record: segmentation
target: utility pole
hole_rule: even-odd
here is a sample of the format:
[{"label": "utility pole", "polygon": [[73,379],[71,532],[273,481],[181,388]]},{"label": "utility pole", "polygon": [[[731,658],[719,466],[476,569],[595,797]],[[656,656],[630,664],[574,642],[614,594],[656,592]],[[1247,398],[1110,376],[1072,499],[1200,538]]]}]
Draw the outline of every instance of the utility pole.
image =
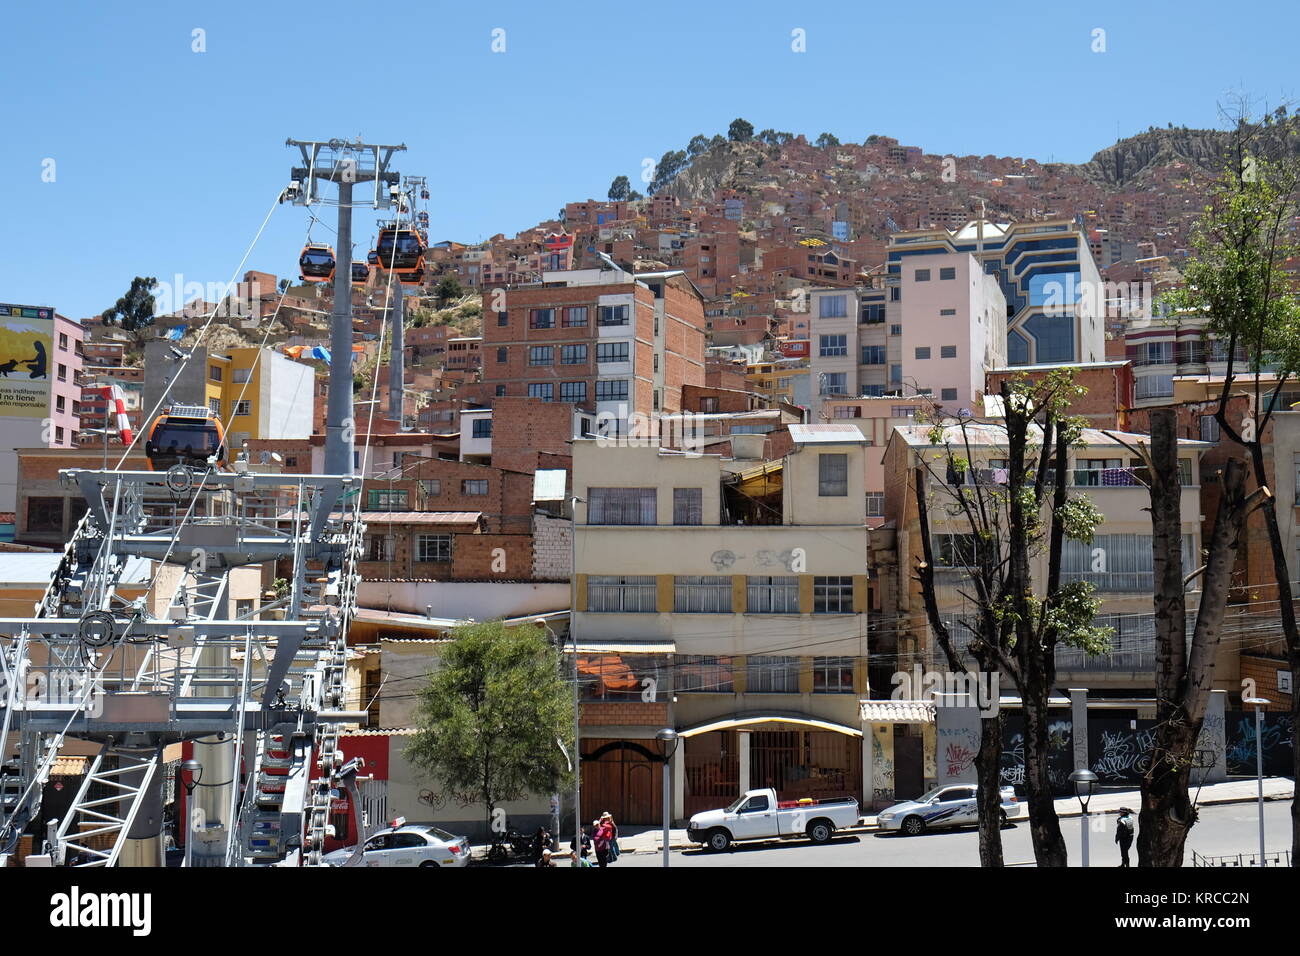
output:
[{"label": "utility pole", "polygon": [[[338,188],[337,239],[333,306],[331,314],[331,354],[326,427],[325,473],[349,476],[353,473],[353,447],[355,436],[353,409],[351,264],[352,260],[352,209],[357,205],[367,205],[377,209],[389,209],[400,182],[400,174],[388,168],[393,152],[406,150],[404,145],[381,145],[335,139],[326,142],[286,140],[286,146],[299,147],[303,165],[291,169],[291,183],[281,198],[307,207],[321,201],[317,185],[322,181],[334,183]],[[363,198],[354,198],[355,184],[374,183],[372,194]]]},{"label": "utility pole", "polygon": [[400,281],[395,281],[394,300],[390,313],[391,331],[391,351],[389,365],[389,404],[390,416],[396,421],[398,430],[402,431],[403,421],[404,377],[404,292]]}]

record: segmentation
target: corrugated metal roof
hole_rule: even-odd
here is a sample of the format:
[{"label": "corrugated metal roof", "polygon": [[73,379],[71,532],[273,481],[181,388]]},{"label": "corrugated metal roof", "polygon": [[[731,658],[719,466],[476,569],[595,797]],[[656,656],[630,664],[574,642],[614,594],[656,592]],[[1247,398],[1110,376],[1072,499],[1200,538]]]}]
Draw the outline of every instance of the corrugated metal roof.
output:
[{"label": "corrugated metal roof", "polygon": [[[19,585],[39,584],[48,586],[63,556],[62,552],[0,552],[0,584]],[[150,579],[150,560],[133,556],[127,558],[121,579],[121,583],[130,584],[147,583]]]},{"label": "corrugated metal roof", "polygon": [[788,428],[792,441],[796,444],[821,443],[841,443],[866,444],[867,440],[857,426],[845,423],[827,423],[825,424],[790,424]]},{"label": "corrugated metal roof", "polygon": [[482,512],[433,512],[401,511],[399,512],[362,512],[362,521],[368,524],[405,524],[422,525],[445,524],[477,524],[481,516]]},{"label": "corrugated metal roof", "polygon": [[933,701],[904,700],[862,700],[860,704],[860,719],[865,723],[885,723],[926,724],[935,722],[935,705]]},{"label": "corrugated metal roof", "polygon": [[539,469],[534,476],[533,494],[532,498],[534,502],[563,500],[565,496],[567,477],[567,472],[563,469]]}]

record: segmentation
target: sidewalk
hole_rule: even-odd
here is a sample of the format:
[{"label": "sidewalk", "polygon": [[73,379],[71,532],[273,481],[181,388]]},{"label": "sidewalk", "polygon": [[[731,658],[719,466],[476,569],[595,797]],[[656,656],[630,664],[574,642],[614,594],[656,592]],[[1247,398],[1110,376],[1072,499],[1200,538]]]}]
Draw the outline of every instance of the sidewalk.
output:
[{"label": "sidewalk", "polygon": [[[1257,799],[1257,781],[1251,777],[1209,785],[1188,791],[1198,806],[1252,802]],[[1089,814],[1117,813],[1120,808],[1126,806],[1136,812],[1140,809],[1140,790],[1102,792],[1093,796],[1089,804]],[[619,837],[620,849],[626,853],[662,853],[662,829],[646,828],[634,833],[625,827]],[[1289,777],[1264,779],[1264,799],[1269,800],[1291,800],[1294,793],[1294,783]],[[1082,814],[1077,798],[1072,796],[1055,799],[1054,803],[1058,817],[1076,817]],[[688,849],[697,845],[687,841],[686,830],[673,828],[669,831],[670,849]],[[862,817],[859,828],[837,831],[841,833],[868,832],[877,829],[876,815]]]}]

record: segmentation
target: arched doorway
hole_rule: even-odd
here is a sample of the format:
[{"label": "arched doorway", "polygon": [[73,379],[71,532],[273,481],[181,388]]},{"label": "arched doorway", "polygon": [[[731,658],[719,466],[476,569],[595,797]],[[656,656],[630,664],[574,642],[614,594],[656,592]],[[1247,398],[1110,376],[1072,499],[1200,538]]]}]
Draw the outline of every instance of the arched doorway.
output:
[{"label": "arched doorway", "polygon": [[662,821],[662,757],[657,741],[640,742],[614,739],[584,738],[581,762],[581,789],[584,824],[596,819],[602,811],[609,811],[619,824],[652,825]]}]

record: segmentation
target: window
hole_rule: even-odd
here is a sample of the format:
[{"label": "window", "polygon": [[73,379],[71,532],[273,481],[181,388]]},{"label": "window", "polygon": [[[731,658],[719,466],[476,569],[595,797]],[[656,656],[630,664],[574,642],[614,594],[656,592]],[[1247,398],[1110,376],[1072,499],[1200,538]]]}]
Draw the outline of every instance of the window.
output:
[{"label": "window", "polygon": [[941,401],[956,401],[958,396],[958,390],[955,388],[941,388]]},{"label": "window", "polygon": [[59,334],[58,344],[59,350],[66,351],[68,348],[68,336],[65,332]]},{"label": "window", "polygon": [[496,385],[494,391],[495,397],[504,397],[506,394],[506,385]]},{"label": "window", "polygon": [[886,350],[884,346],[876,346],[863,346],[861,350],[861,364],[868,365],[883,365],[886,361]]},{"label": "window", "polygon": [[719,398],[715,396],[708,396],[700,398],[700,413],[707,414],[717,413],[719,408]]},{"label": "window", "polygon": [[223,380],[222,368],[219,366],[210,366],[209,377],[211,381],[220,382]]},{"label": "window", "polygon": [[891,406],[891,410],[890,417],[895,418],[914,418],[917,407],[912,405],[907,406]]},{"label": "window", "polygon": [[419,534],[417,538],[417,560],[421,562],[431,562],[446,563],[451,561],[452,536],[448,534]]},{"label": "window", "polygon": [[419,488],[421,493],[426,496],[436,496],[440,495],[441,487],[441,483],[439,479],[426,479],[419,481]]},{"label": "window", "polygon": [[942,533],[932,535],[932,543],[936,567],[951,568],[962,568],[974,566],[976,558],[976,535],[969,533]]},{"label": "window", "polygon": [[233,405],[232,410],[232,417],[249,416],[251,409],[251,405],[250,400],[240,400]]},{"label": "window", "polygon": [[594,525],[653,525],[657,523],[656,488],[593,488],[588,489],[587,523]]},{"label": "window", "polygon": [[620,343],[599,343],[597,347],[597,361],[601,363],[616,362],[629,362],[629,355],[630,343],[622,342]]},{"label": "window", "polygon": [[562,325],[569,328],[580,327],[585,327],[588,323],[588,307],[584,306],[574,306],[564,308]]},{"label": "window", "polygon": [[1156,375],[1145,375],[1135,378],[1135,398],[1140,399],[1160,397],[1169,397],[1173,395],[1173,378],[1171,374],[1160,374]]},{"label": "window", "polygon": [[677,655],[675,659],[675,669],[674,690],[678,692],[697,692],[734,693],[732,658],[726,657],[691,655]]},{"label": "window", "polygon": [[578,664],[582,700],[595,700],[641,702],[643,694],[649,685],[645,684],[647,677],[654,682],[653,699],[666,700],[672,694],[667,655],[649,654],[583,654],[579,655]]},{"label": "window", "polygon": [[797,576],[748,576],[747,581],[747,612],[752,614],[759,613],[790,614],[799,613],[799,589]]},{"label": "window", "polygon": [[828,295],[819,297],[819,310],[818,314],[820,318],[846,317],[846,295]]},{"label": "window", "polygon": [[67,381],[67,366],[61,363],[57,367],[57,376],[59,381]]},{"label": "window", "polygon": [[1208,442],[1218,442],[1220,438],[1220,429],[1216,416],[1210,415],[1200,417],[1200,440]]},{"label": "window", "polygon": [[892,386],[901,386],[902,382],[902,368],[901,364],[891,364],[889,367],[889,384]]},{"label": "window", "polygon": [[624,379],[618,380],[604,380],[596,382],[595,396],[597,401],[626,401],[628,397],[628,382]]},{"label": "window", "polygon": [[915,358],[918,360],[928,360],[931,356],[931,349],[928,347],[915,347]]},{"label": "window", "polygon": [[529,315],[529,325],[531,329],[550,329],[554,328],[554,309],[531,309]]},{"label": "window", "polygon": [[824,373],[821,375],[822,383],[821,390],[823,394],[847,394],[847,373]]},{"label": "window", "polygon": [[862,408],[858,406],[834,406],[833,411],[833,417],[838,419],[861,418]]},{"label": "window", "polygon": [[366,536],[367,559],[371,561],[393,561],[395,540],[393,536],[389,535],[376,534]]},{"label": "window", "polygon": [[883,516],[884,512],[884,492],[870,492],[866,494],[866,516],[873,517]]},{"label": "window", "polygon": [[889,331],[889,335],[894,336],[901,336],[902,332],[902,328],[901,324],[892,324]]},{"label": "window", "polygon": [[731,613],[732,586],[730,576],[675,576],[674,581],[674,612],[679,613]]},{"label": "window", "polygon": [[474,419],[472,425],[472,438],[490,438],[492,435],[492,418],[479,417]]},{"label": "window", "polygon": [[509,325],[509,315],[508,311],[497,311],[497,323],[498,327],[504,327]]},{"label": "window", "polygon": [[941,347],[940,357],[946,359],[957,358],[957,347],[954,345],[945,345]]},{"label": "window", "polygon": [[954,280],[956,276],[956,271],[955,267],[941,267],[939,270],[939,280]]},{"label": "window", "polygon": [[66,403],[64,395],[58,395],[56,398],[56,412],[64,412]]},{"label": "window", "polygon": [[488,479],[464,479],[462,482],[462,494],[468,496],[488,495]]},{"label": "window", "polygon": [[64,443],[64,426],[56,426],[55,431],[55,443],[60,445]]},{"label": "window", "polygon": [[237,368],[232,371],[232,382],[236,384],[245,384],[249,382],[251,378],[251,368]]},{"label": "window", "polygon": [[615,306],[598,306],[598,325],[604,327],[629,325],[629,307],[625,304]]},{"label": "window", "polygon": [[853,613],[853,585],[851,576],[815,576],[813,580],[814,602],[813,613],[842,614]]},{"label": "window", "polygon": [[404,489],[369,489],[367,499],[367,510],[378,510],[382,511],[403,510],[408,509],[408,492]]},{"label": "window", "polygon": [[[1152,535],[1126,534],[1095,535],[1089,545],[1066,538],[1062,555],[1062,583],[1086,581],[1102,591],[1151,592],[1154,587]],[[1182,548],[1184,568],[1194,566],[1194,535],[1183,535]]]},{"label": "window", "polygon": [[529,366],[548,366],[553,364],[553,347],[549,346],[534,346],[529,348]]},{"label": "window", "polygon": [[674,488],[673,495],[674,516],[673,525],[702,525],[702,488]]},{"label": "window", "polygon": [[914,280],[917,282],[926,282],[931,280],[930,269],[917,269],[914,273]]},{"label": "window", "polygon": [[940,309],[940,315],[944,317],[956,315],[956,309]]},{"label": "window", "polygon": [[799,657],[758,656],[748,656],[746,663],[746,693],[799,693]]},{"label": "window", "polygon": [[848,492],[847,488],[848,468],[848,455],[841,453],[824,453],[818,455],[819,471],[819,496],[846,496]]},{"label": "window", "polygon": [[820,357],[835,357],[847,355],[847,335],[819,335],[819,342]]},{"label": "window", "polygon": [[813,693],[830,693],[849,694],[854,693],[854,659],[850,657],[814,657],[813,662]]},{"label": "window", "polygon": [[883,303],[874,303],[870,304],[864,304],[861,311],[861,324],[879,324],[884,323],[886,315],[885,311],[886,307]]},{"label": "window", "polygon": [[890,301],[896,302],[901,300],[901,287],[895,286],[890,288]]},{"label": "window", "polygon": [[1146,343],[1139,347],[1139,364],[1174,364],[1174,342],[1154,342]]},{"label": "window", "polygon": [[586,344],[578,345],[566,345],[561,347],[561,364],[567,365],[586,364],[588,360],[588,348]]},{"label": "window", "polygon": [[652,613],[656,611],[657,590],[655,577],[651,575],[637,576],[606,576],[590,575],[587,579],[587,607],[589,612],[604,613]]},{"label": "window", "polygon": [[508,348],[502,347],[497,349],[496,358],[497,363],[506,363],[508,360]]},{"label": "window", "polygon": [[285,468],[293,468],[297,467],[297,456],[285,456],[284,461]]},{"label": "window", "polygon": [[553,400],[554,387],[552,383],[530,383],[528,386],[528,397],[540,399],[545,402],[549,402]]},{"label": "window", "polygon": [[582,381],[577,382],[562,382],[560,386],[560,398],[561,402],[572,403],[581,403],[586,401],[587,393],[587,383]]}]

